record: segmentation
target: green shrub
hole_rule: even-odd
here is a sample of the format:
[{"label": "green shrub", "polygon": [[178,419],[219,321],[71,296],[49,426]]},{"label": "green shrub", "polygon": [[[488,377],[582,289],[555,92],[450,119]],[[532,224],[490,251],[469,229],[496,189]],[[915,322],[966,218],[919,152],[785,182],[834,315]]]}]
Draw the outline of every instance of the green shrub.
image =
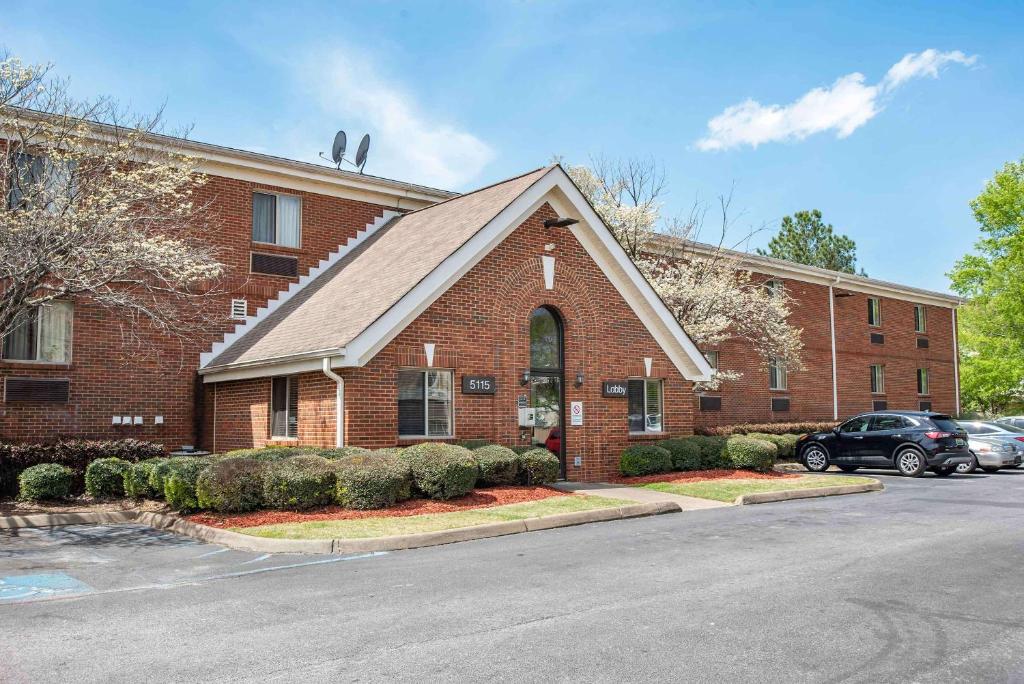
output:
[{"label": "green shrub", "polygon": [[266,506],[272,508],[295,509],[306,509],[326,505],[333,503],[336,476],[330,461],[322,457],[313,455],[302,455],[270,463],[264,478],[264,489],[263,493]]},{"label": "green shrub", "polygon": [[94,498],[108,498],[124,496],[124,473],[131,467],[131,463],[119,458],[111,457],[94,460],[87,467],[85,473],[85,488],[87,493]]},{"label": "green shrub", "polygon": [[700,447],[698,443],[691,438],[675,438],[659,442],[657,444],[671,453],[673,470],[680,471],[687,471],[700,470],[703,464]]},{"label": "green shrub", "polygon": [[493,444],[476,448],[473,453],[479,463],[479,474],[478,483],[483,486],[508,485],[515,484],[518,480],[520,465],[520,456],[507,447]]},{"label": "green shrub", "polygon": [[267,446],[268,447],[232,450],[220,455],[223,458],[244,458],[262,461],[273,461],[280,460],[300,455],[309,455],[314,454],[318,451],[312,447],[301,447]]},{"label": "green shrub", "polygon": [[724,453],[726,438],[724,437],[695,435],[689,439],[697,445],[700,450],[700,469],[710,469],[727,468],[731,467],[731,463],[728,458]]},{"label": "green shrub", "polygon": [[137,499],[146,498],[157,498],[162,495],[162,490],[156,490],[151,484],[151,477],[154,470],[159,464],[165,462],[167,458],[153,458],[133,464],[123,473],[123,485],[126,496]]},{"label": "green shrub", "polygon": [[371,453],[371,450],[362,447],[354,446],[348,446],[344,447],[327,449],[318,449],[315,454],[330,460],[335,460],[358,455],[365,455]]},{"label": "green shrub", "polygon": [[556,482],[560,475],[560,462],[557,456],[545,448],[535,447],[518,454],[519,458],[519,481],[526,485],[538,485]]},{"label": "green shrub", "polygon": [[536,449],[543,448],[536,445],[515,445],[510,447],[511,450],[518,454],[523,454]]},{"label": "green shrub", "polygon": [[795,457],[795,449],[799,435],[793,434],[782,434],[782,435],[762,433],[750,433],[746,436],[770,442],[775,445],[778,451],[778,457],[781,459],[790,459]]},{"label": "green shrub", "polygon": [[821,432],[830,431],[837,424],[833,421],[808,421],[806,422],[789,422],[742,424],[698,428],[697,432],[703,435],[714,436],[748,435],[753,433],[768,434],[795,434],[799,435],[812,432]]},{"label": "green shrub", "polygon": [[28,501],[65,498],[70,494],[74,473],[71,469],[62,465],[51,463],[33,465],[21,471],[18,478],[19,486],[19,498]]},{"label": "green shrub", "polygon": [[460,440],[455,442],[456,446],[461,446],[470,450],[475,451],[480,448],[492,445],[494,443],[485,439],[468,439],[466,440]]},{"label": "green shrub", "polygon": [[672,456],[668,450],[654,444],[635,444],[626,448],[621,455],[619,467],[621,473],[625,476],[636,476],[667,472],[672,469]]},{"label": "green shrub", "polygon": [[726,444],[726,453],[734,468],[766,472],[772,470],[778,453],[777,448],[771,442],[746,436],[737,435],[729,438]]},{"label": "green shrub", "polygon": [[[171,508],[181,511],[189,511],[198,509],[199,505],[196,493],[196,483],[201,472],[212,464],[213,459],[198,457],[173,457],[168,460],[166,471],[163,477],[163,485],[164,497]],[[154,474],[160,469],[159,465],[154,468]]]},{"label": "green shrub", "polygon": [[166,480],[170,475],[172,468],[171,458],[154,459],[156,461],[149,475],[148,482],[150,489],[154,492],[157,498],[164,498]]},{"label": "green shrub", "polygon": [[334,467],[336,475],[335,498],[337,503],[347,508],[358,509],[373,509],[386,508],[411,496],[412,477],[409,465],[396,455],[368,452],[342,458],[335,462]]},{"label": "green shrub", "polygon": [[407,447],[400,456],[410,465],[415,488],[429,498],[444,500],[466,495],[472,491],[476,483],[478,475],[478,464],[472,452],[466,448],[451,444],[426,442]]},{"label": "green shrub", "polygon": [[267,462],[249,458],[230,457],[219,459],[200,472],[197,478],[195,488],[198,507],[202,509],[209,509],[220,512],[241,512],[255,510],[263,505],[264,474],[268,466]]}]

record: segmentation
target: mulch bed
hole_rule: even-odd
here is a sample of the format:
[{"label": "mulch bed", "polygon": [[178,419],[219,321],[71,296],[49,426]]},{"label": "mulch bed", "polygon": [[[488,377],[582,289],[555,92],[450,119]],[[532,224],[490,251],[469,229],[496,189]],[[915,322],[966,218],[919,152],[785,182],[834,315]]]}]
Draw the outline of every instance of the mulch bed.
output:
[{"label": "mulch bed", "polygon": [[302,511],[267,510],[236,514],[223,514],[204,512],[188,516],[189,521],[218,528],[251,527],[273,524],[316,521],[415,516],[416,515],[454,512],[541,500],[557,496],[576,496],[545,486],[500,486],[474,490],[471,494],[455,499],[444,501],[425,499],[410,499],[387,509],[365,510],[355,510],[334,506],[330,506]]},{"label": "mulch bed", "polygon": [[153,512],[168,512],[169,509],[164,501],[124,499],[96,500],[86,496],[81,496],[58,501],[23,502],[16,500],[8,500],[0,501],[0,515],[24,515],[44,513],[112,512],[125,510]]},{"label": "mulch bed", "polygon": [[796,473],[772,472],[762,473],[745,470],[719,469],[678,472],[664,473],[642,476],[616,478],[612,481],[628,485],[636,485],[654,483],[680,483],[707,480],[734,479],[773,479],[796,478],[800,476]]}]

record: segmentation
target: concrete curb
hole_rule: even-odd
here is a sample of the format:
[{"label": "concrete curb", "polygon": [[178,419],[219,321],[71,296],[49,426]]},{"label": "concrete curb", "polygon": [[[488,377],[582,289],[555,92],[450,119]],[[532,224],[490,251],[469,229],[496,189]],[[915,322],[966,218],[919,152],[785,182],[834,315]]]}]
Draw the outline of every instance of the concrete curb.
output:
[{"label": "concrete curb", "polygon": [[862,484],[832,486],[826,487],[788,490],[773,492],[752,493],[738,496],[734,501],[735,505],[743,505],[775,502],[811,498],[861,493],[884,490],[884,485],[880,482]]},{"label": "concrete curb", "polygon": [[669,502],[657,502],[583,511],[416,534],[360,539],[291,540],[263,538],[193,523],[174,514],[129,511],[40,514],[0,518],[0,529],[14,529],[32,527],[47,527],[80,524],[105,524],[135,522],[230,548],[262,553],[338,554],[411,549],[589,523],[681,512],[680,505]]}]

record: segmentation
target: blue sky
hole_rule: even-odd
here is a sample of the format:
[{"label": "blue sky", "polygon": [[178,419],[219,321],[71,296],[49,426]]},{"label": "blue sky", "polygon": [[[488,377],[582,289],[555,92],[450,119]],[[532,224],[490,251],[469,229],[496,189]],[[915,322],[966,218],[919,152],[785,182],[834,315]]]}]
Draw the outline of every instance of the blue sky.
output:
[{"label": "blue sky", "polygon": [[15,3],[0,14],[0,44],[27,61],[52,62],[79,95],[108,94],[144,112],[165,104],[171,126],[190,126],[195,139],[315,162],[340,127],[354,140],[367,131],[375,137],[366,172],[463,191],[548,163],[554,154],[579,164],[593,157],[651,156],[664,166],[669,186],[664,213],[682,214],[693,204],[733,190],[734,240],[763,225],[748,246],[764,245],[783,215],[813,207],[858,243],[861,265],[874,277],[945,291],[947,271],[978,237],[968,204],[1002,163],[1024,156],[1024,10],[1019,3],[912,3],[786,4],[649,2],[552,2],[289,2]]}]

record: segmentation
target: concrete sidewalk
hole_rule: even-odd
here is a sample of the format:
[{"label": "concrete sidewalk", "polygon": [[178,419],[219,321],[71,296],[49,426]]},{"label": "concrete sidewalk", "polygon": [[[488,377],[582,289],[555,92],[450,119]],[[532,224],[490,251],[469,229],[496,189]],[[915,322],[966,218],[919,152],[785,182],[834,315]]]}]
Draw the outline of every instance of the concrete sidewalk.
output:
[{"label": "concrete sidewalk", "polygon": [[729,503],[668,493],[653,490],[606,483],[589,483],[559,482],[551,486],[563,491],[572,492],[585,495],[621,499],[643,503],[671,502],[679,505],[682,511],[706,509],[730,506]]}]

